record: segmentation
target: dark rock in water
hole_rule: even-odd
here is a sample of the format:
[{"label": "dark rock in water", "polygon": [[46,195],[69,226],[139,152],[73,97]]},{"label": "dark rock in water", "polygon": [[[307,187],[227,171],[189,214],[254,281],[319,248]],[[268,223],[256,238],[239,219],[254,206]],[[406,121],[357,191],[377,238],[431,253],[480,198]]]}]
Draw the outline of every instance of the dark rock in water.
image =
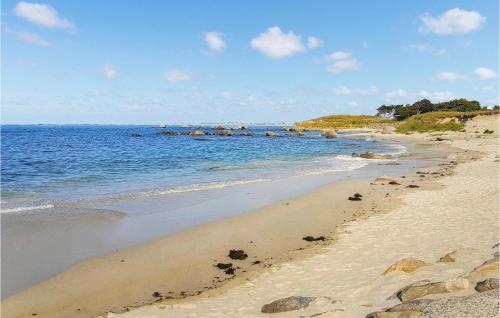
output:
[{"label": "dark rock in water", "polygon": [[276,313],[297,310],[305,308],[312,302],[317,298],[314,297],[290,296],[286,298],[280,299],[264,305],[261,309],[261,313]]},{"label": "dark rock in water", "polygon": [[280,137],[281,135],[277,133],[270,131],[268,131],[264,134],[268,137]]},{"label": "dark rock in water", "polygon": [[323,236],[316,237],[310,236],[307,236],[303,237],[303,240],[310,242],[315,241],[324,241],[326,238]]},{"label": "dark rock in water", "polygon": [[249,256],[242,250],[230,250],[228,255],[231,259],[242,260],[246,259]]},{"label": "dark rock in water", "polygon": [[287,131],[291,132],[296,131],[296,129],[291,127],[284,127],[280,129],[283,131]]},{"label": "dark rock in water", "polygon": [[130,135],[133,137],[141,137],[142,135],[141,134],[137,132],[134,132]]},{"label": "dark rock in water", "polygon": [[154,292],[153,292],[152,296],[157,298],[162,297],[161,293],[157,291],[156,291]]},{"label": "dark rock in water", "polygon": [[296,132],[298,133],[292,133],[286,134],[286,136],[293,137],[304,137],[305,135],[305,134],[301,132]]},{"label": "dark rock in water", "polygon": [[417,185],[410,184],[412,185],[408,185],[407,188],[419,188],[419,186]]},{"label": "dark rock in water", "polygon": [[250,133],[246,132],[248,133],[241,133],[237,136],[247,136],[248,137],[255,136],[255,134],[254,133]]},{"label": "dark rock in water", "polygon": [[194,140],[199,141],[210,141],[210,139],[206,138],[194,138]]},{"label": "dark rock in water", "polygon": [[229,130],[218,130],[216,133],[216,135],[223,136],[233,136],[233,132]]},{"label": "dark rock in water", "polygon": [[495,289],[499,289],[499,279],[493,278],[489,278],[485,280],[477,283],[475,287],[475,290],[481,293],[487,291]]},{"label": "dark rock in water", "polygon": [[225,130],[225,128],[221,126],[216,126],[211,128],[214,130]]},{"label": "dark rock in water", "polygon": [[165,132],[159,132],[158,135],[163,136],[178,136],[182,134],[178,132],[163,131]]}]

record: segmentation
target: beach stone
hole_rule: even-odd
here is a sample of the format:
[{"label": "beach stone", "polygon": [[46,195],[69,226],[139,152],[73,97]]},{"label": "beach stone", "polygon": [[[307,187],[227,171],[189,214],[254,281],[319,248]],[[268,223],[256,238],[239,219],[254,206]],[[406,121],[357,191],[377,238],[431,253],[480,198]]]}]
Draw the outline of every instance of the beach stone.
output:
[{"label": "beach stone", "polygon": [[310,242],[315,241],[324,241],[326,239],[325,236],[314,237],[312,236],[307,236],[303,237],[303,240]]},{"label": "beach stone", "polygon": [[446,290],[449,292],[452,292],[461,290],[466,289],[469,287],[470,283],[467,279],[460,277],[455,278],[449,279],[444,282]]},{"label": "beach stone", "polygon": [[495,258],[490,259],[474,269],[473,272],[476,273],[481,273],[493,271],[498,272],[500,268],[499,265],[499,258],[497,257],[493,257]]},{"label": "beach stone", "polygon": [[412,258],[405,258],[396,262],[390,266],[384,271],[383,275],[387,274],[394,271],[402,271],[408,273],[414,272],[416,270],[421,267],[429,265],[429,264],[425,262],[418,259]]},{"label": "beach stone", "polygon": [[190,131],[188,135],[191,136],[201,136],[205,135],[205,132],[201,131],[192,131],[191,133]]},{"label": "beach stone", "polygon": [[335,138],[337,137],[337,135],[335,131],[331,130],[329,130],[321,132],[321,136],[328,139]]},{"label": "beach stone", "polygon": [[397,298],[401,300],[402,302],[406,302],[415,299],[420,298],[427,295],[434,294],[448,293],[444,282],[430,283],[420,283],[418,282],[413,284],[406,286],[396,293]]},{"label": "beach stone", "polygon": [[276,313],[290,311],[297,310],[305,308],[312,302],[317,298],[315,297],[290,296],[286,298],[280,299],[264,305],[261,309],[261,313]]},{"label": "beach stone", "polygon": [[231,259],[242,260],[246,259],[249,256],[242,250],[236,250],[232,249],[234,250],[230,250],[228,255]]},{"label": "beach stone", "polygon": [[388,312],[409,311],[423,311],[431,302],[436,301],[433,299],[416,299],[411,301],[402,303],[395,306],[387,310]]},{"label": "beach stone", "polygon": [[268,137],[279,137],[280,135],[280,134],[270,131],[268,131],[264,134]]},{"label": "beach stone", "polygon": [[423,317],[423,313],[420,311],[413,311],[407,310],[409,311],[390,312],[384,311],[374,312],[367,315],[366,318],[416,318]]},{"label": "beach stone", "polygon": [[495,278],[489,278],[485,280],[477,283],[475,287],[475,290],[481,293],[484,292],[495,289],[499,289],[499,279]]},{"label": "beach stone", "polygon": [[371,152],[367,152],[365,153],[359,154],[359,157],[367,159],[375,159],[376,157],[375,153]]},{"label": "beach stone", "polygon": [[449,253],[448,253],[441,257],[438,262],[442,262],[446,263],[450,262],[454,262],[456,261],[455,256],[456,251],[454,251]]},{"label": "beach stone", "polygon": [[377,183],[377,181],[382,182],[397,182],[398,180],[397,178],[389,176],[384,175],[379,177],[378,176],[375,180]]}]

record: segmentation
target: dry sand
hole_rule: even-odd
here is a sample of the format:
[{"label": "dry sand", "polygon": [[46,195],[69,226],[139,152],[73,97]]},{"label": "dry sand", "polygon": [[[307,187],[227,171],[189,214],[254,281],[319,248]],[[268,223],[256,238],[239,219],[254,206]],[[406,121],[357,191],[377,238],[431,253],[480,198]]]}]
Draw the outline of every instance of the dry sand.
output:
[{"label": "dry sand", "polygon": [[[455,276],[481,263],[498,237],[498,163],[494,161],[498,153],[498,134],[489,135],[466,133],[453,133],[445,137],[451,140],[438,142],[469,149],[450,161],[465,162],[428,169],[430,174],[412,174],[397,180],[402,185],[388,185],[386,181],[370,184],[372,180],[361,180],[338,183],[322,187],[306,195],[255,211],[202,226],[109,255],[84,262],[41,284],[8,298],[2,302],[2,317],[26,317],[35,314],[39,317],[90,317],[107,311],[116,313],[159,300],[153,293],[158,291],[165,300],[122,314],[127,317],[259,317],[261,305],[277,299],[293,295],[330,297],[341,301],[334,304],[315,303],[304,311],[277,314],[284,317],[313,314],[326,311],[325,316],[357,317],[398,302],[387,298],[399,288],[419,279],[434,279]],[[401,273],[381,274],[393,261],[409,256],[416,257],[433,264],[411,274]],[[471,251],[464,260],[445,266],[434,262],[447,252],[465,248]],[[219,262],[233,263],[238,275],[233,277],[212,266]],[[249,256],[245,261],[230,260],[227,255],[229,249],[243,249]],[[476,120],[474,124],[497,131],[498,117]],[[305,235],[326,236],[329,240],[309,243],[301,239]],[[436,139],[428,134],[416,136],[391,136],[391,138]],[[356,203],[345,199],[356,192],[363,194],[363,200]],[[421,185],[419,189],[409,189],[404,186],[414,183]],[[456,175],[441,177],[449,174],[453,168]],[[485,130],[474,126],[473,130]]]},{"label": "dry sand", "polygon": [[[280,298],[291,296],[327,296],[340,302],[317,301],[303,310],[272,315],[278,317],[306,317],[319,314],[323,317],[362,317],[368,313],[395,305],[400,302],[391,295],[400,288],[419,280],[426,279],[437,281],[456,277],[470,271],[492,255],[491,247],[499,240],[499,212],[498,115],[475,119],[467,124],[467,133],[455,133],[439,134],[450,141],[443,141],[458,147],[481,152],[481,157],[473,152],[462,164],[460,158],[451,158],[459,163],[455,166],[453,175],[439,179],[440,190],[421,190],[401,195],[402,205],[390,213],[376,215],[366,219],[359,219],[349,223],[335,243],[324,248],[324,252],[307,258],[274,266],[257,277],[215,296],[207,295],[173,304],[163,303],[148,306],[120,315],[109,314],[108,317],[258,317],[270,315],[259,312],[262,305]],[[404,257],[415,257],[430,264],[412,273],[394,272],[385,275],[381,275],[389,265]],[[436,262],[439,258],[451,251],[458,251],[456,261],[452,263]],[[434,139],[436,134],[424,134],[410,138]],[[477,134],[473,131],[483,131],[487,128],[496,132],[492,135]],[[462,295],[475,293],[470,287],[454,294]],[[464,316],[458,311],[451,316],[459,317]],[[479,307],[473,310],[481,316]]]}]

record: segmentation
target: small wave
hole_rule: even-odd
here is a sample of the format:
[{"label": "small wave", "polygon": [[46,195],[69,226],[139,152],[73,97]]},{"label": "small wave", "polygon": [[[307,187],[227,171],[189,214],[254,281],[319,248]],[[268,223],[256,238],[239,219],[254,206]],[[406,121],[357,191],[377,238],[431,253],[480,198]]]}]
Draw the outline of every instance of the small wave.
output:
[{"label": "small wave", "polygon": [[7,208],[1,208],[1,213],[11,213],[27,211],[36,210],[40,210],[54,208],[55,206],[51,204],[44,204],[46,205],[30,206],[23,207]]},{"label": "small wave", "polygon": [[163,190],[144,192],[136,196],[149,196],[160,195],[181,193],[188,192],[202,191],[216,189],[224,188],[226,187],[242,185],[261,182],[270,181],[270,179],[254,179],[250,180],[245,180],[222,182],[217,182],[205,184],[197,184],[186,186],[182,186],[175,188]]},{"label": "small wave", "polygon": [[[351,171],[359,169],[369,164],[367,162],[363,162],[359,161],[361,162],[353,162],[352,164],[348,165],[343,165],[335,167],[329,167],[319,168],[303,172],[302,175],[318,175],[337,172]],[[352,158],[355,159],[357,158]]]}]

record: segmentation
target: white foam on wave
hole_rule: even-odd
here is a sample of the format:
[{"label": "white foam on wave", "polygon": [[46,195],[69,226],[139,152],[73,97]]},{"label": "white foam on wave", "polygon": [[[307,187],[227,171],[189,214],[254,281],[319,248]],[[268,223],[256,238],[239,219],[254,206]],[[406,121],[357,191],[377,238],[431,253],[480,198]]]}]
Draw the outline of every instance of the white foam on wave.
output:
[{"label": "white foam on wave", "polygon": [[29,206],[10,208],[5,208],[1,207],[0,210],[1,213],[12,213],[19,212],[36,210],[40,210],[54,208],[55,206],[51,204],[46,204],[44,205],[33,206]]},{"label": "white foam on wave", "polygon": [[142,196],[149,196],[158,195],[175,194],[189,192],[201,191],[217,189],[226,188],[226,187],[242,185],[261,182],[270,181],[270,179],[252,179],[250,180],[244,180],[221,182],[216,182],[204,184],[195,184],[187,186],[182,186],[170,189],[153,191],[145,192],[140,195]]}]

